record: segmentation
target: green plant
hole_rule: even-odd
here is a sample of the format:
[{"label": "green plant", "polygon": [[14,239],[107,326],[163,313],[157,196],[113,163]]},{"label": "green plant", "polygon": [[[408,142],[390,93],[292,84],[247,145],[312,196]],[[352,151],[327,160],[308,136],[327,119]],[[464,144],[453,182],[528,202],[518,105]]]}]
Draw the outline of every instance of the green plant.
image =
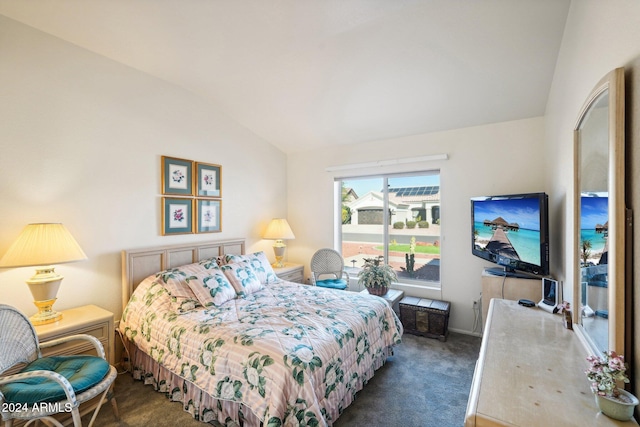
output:
[{"label": "green plant", "polygon": [[415,236],[412,236],[410,240],[409,253],[405,253],[405,268],[410,277],[413,277],[414,275],[415,258],[416,240]]},{"label": "green plant", "polygon": [[406,221],[406,227],[410,229],[412,229],[416,227],[416,222],[414,221],[408,221],[410,220]]},{"label": "green plant", "polygon": [[414,274],[415,258],[415,254],[411,253],[413,254],[405,254],[405,262],[407,274],[408,272],[411,278]]},{"label": "green plant", "polygon": [[383,256],[379,256],[375,258],[364,258],[365,263],[362,268],[362,269],[358,274],[358,283],[362,285],[366,288],[380,288],[389,287],[392,282],[397,280],[397,275],[390,265],[383,263]]},{"label": "green plant", "polygon": [[396,229],[403,229],[405,225],[404,222],[400,221],[393,223],[393,228]]},{"label": "green plant", "polygon": [[418,227],[421,228],[429,228],[429,224],[430,225],[428,221],[419,221],[418,223]]},{"label": "green plant", "polygon": [[344,205],[342,207],[342,224],[350,224],[351,222],[352,215],[351,210],[350,208]]},{"label": "green plant", "polygon": [[588,259],[591,257],[592,253],[592,244],[591,240],[586,239],[581,241],[580,246],[581,251],[580,252],[580,256],[582,261],[582,265],[584,266],[588,266]]}]

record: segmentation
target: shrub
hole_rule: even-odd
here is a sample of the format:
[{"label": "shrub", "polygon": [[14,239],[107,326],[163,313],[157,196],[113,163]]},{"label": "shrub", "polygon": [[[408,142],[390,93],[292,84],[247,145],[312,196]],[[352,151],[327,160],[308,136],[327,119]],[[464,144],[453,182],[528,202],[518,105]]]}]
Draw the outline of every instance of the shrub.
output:
[{"label": "shrub", "polygon": [[419,222],[418,223],[418,227],[421,228],[429,228],[429,222],[425,221],[421,221]]},{"label": "shrub", "polygon": [[412,229],[416,227],[416,222],[414,221],[407,221],[406,224],[407,228]]},{"label": "shrub", "polygon": [[395,229],[403,229],[404,227],[404,223],[400,221],[396,222],[394,222],[393,227]]}]

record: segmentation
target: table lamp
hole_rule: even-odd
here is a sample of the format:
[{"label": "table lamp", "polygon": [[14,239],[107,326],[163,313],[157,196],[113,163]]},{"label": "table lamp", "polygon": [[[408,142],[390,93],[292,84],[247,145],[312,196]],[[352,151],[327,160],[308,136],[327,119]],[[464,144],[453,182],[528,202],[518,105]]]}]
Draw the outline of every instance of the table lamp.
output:
[{"label": "table lamp", "polygon": [[296,239],[286,219],[280,218],[274,218],[269,224],[263,236],[266,239],[274,239],[276,240],[273,247],[275,255],[276,261],[272,266],[278,268],[284,267],[282,261],[285,252],[286,246],[283,241],[285,239]]},{"label": "table lamp", "polygon": [[56,296],[63,277],[56,272],[51,264],[62,264],[82,260],[87,258],[85,254],[71,234],[61,223],[39,223],[27,225],[0,261],[0,267],[17,267],[36,266],[36,274],[26,281],[34,298],[34,302],[39,312],[30,318],[31,322],[35,325],[52,323],[61,319],[63,314],[54,311],[52,307],[56,300]]}]

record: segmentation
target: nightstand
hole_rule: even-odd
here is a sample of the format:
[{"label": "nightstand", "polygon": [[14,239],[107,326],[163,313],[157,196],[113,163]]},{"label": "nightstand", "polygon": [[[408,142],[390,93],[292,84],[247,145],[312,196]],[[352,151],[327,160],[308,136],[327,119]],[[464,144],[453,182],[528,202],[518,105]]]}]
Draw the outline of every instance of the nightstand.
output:
[{"label": "nightstand", "polygon": [[304,267],[302,264],[288,263],[284,263],[284,267],[279,268],[273,267],[274,273],[281,279],[287,281],[299,283],[304,284]]},{"label": "nightstand", "polygon": [[[87,334],[97,337],[103,345],[108,362],[113,365],[114,361],[114,314],[95,305],[88,305],[61,311],[63,318],[55,323],[35,326],[36,332],[41,343],[54,339],[77,334]],[[89,342],[73,341],[47,348],[42,350],[42,356],[84,354],[96,354],[94,347]]]},{"label": "nightstand", "polygon": [[[389,289],[387,293],[381,297],[386,300],[395,312],[399,315],[400,313],[399,304],[400,300],[404,297],[404,291],[399,290],[395,289]],[[361,294],[369,294],[368,289],[363,289],[365,290],[360,291]]]}]

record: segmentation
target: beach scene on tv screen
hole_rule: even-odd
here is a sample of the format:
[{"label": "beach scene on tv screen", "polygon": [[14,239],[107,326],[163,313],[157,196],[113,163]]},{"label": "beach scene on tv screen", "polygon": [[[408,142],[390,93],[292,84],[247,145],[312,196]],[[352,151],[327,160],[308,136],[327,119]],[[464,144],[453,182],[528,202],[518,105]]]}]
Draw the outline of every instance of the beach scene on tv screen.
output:
[{"label": "beach scene on tv screen", "polygon": [[474,247],[479,250],[485,250],[492,253],[536,265],[541,265],[540,254],[540,207],[538,198],[524,198],[522,199],[508,199],[476,201],[474,205]]},{"label": "beach scene on tv screen", "polygon": [[606,254],[608,251],[607,241],[608,233],[608,197],[597,197],[581,196],[580,227],[580,237],[581,257],[583,266],[606,264]]}]

